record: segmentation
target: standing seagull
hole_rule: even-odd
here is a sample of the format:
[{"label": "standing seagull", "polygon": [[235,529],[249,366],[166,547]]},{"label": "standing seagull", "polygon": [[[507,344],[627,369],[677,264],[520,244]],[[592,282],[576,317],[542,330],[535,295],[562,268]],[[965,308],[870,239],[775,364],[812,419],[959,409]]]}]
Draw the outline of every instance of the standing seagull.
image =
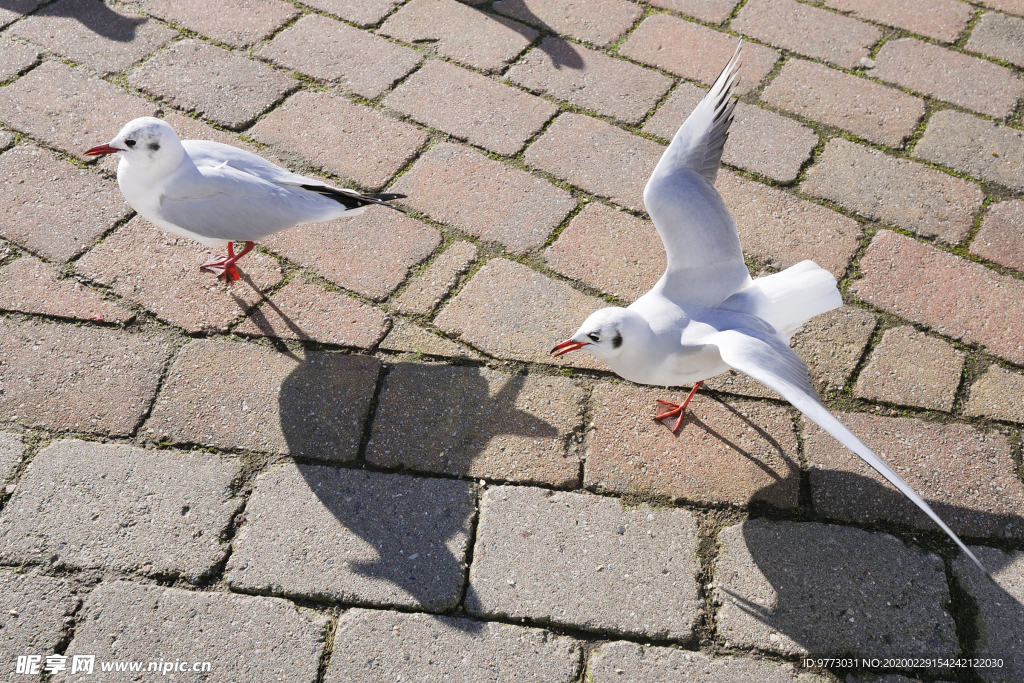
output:
[{"label": "standing seagull", "polygon": [[683,404],[657,401],[670,408],[655,419],[676,418],[672,431],[679,429],[688,404],[705,379],[734,368],[767,385],[863,459],[919,507],[984,571],[975,556],[915,491],[822,405],[811,383],[806,363],[788,346],[790,337],[809,319],[843,304],[834,276],[811,261],[803,261],[779,273],[752,280],[745,265],[735,224],[714,184],[736,101],[730,98],[737,81],[740,46],[726,68],[682,126],[659,161],[644,191],[644,201],[667,252],[668,269],[651,291],[626,308],[608,307],[593,313],[570,339],[555,346],[551,351],[555,357],[579,349],[605,360],[616,374],[635,383],[665,386],[693,385]]},{"label": "standing seagull", "polygon": [[[293,173],[245,150],[212,141],[191,140],[181,141],[171,126],[159,118],[144,117],[129,121],[109,144],[95,146],[84,153],[89,156],[119,154],[118,184],[128,204],[145,218],[166,231],[192,239],[212,248],[227,245],[227,256],[214,254],[199,268],[213,273],[227,282],[240,279],[235,263],[253,249],[254,241],[298,225],[358,215],[370,204],[394,207],[386,201],[405,197],[397,194],[364,194]],[[233,241],[245,242],[243,250],[235,255]]]}]

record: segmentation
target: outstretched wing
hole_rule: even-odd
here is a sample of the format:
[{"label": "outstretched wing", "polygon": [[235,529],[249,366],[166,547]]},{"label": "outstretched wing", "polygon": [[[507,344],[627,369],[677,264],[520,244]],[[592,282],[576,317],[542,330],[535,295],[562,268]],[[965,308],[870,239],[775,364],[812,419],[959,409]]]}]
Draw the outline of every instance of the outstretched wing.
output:
[{"label": "outstretched wing", "polygon": [[710,90],[686,120],[662,156],[644,190],[644,203],[666,248],[668,267],[658,286],[662,294],[677,303],[694,303],[709,307],[716,306],[750,282],[735,224],[714,184],[736,103],[731,97],[738,78],[741,43],[731,60]]},{"label": "outstretched wing", "polygon": [[811,383],[807,367],[797,354],[772,334],[744,329],[723,331],[709,336],[706,342],[717,346],[725,363],[763,383],[784,397],[804,414],[860,457],[928,515],[982,570],[986,571],[971,551],[916,492],[878,456],[836,418],[820,401]]}]

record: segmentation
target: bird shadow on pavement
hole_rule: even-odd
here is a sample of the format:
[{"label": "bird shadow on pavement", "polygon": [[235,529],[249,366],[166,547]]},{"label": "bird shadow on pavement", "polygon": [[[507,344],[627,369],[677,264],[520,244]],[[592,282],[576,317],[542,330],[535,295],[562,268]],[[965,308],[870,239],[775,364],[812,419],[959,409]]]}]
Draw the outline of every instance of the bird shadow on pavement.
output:
[{"label": "bird shadow on pavement", "polygon": [[[553,35],[558,33],[532,12],[523,0],[503,0],[502,4],[506,6],[504,14],[491,8],[496,14],[484,12],[484,8],[467,6],[484,13],[493,18],[504,19],[510,19],[514,21],[502,21],[503,25],[518,32],[526,38],[531,41],[535,38],[528,32],[523,30],[521,24],[514,22],[522,22],[529,25],[533,28],[544,30]],[[548,55],[556,69],[567,68],[577,70],[582,70],[584,66],[583,60],[580,54],[570,41],[564,40],[558,40],[551,42],[546,42],[543,38],[536,48],[544,52]]]},{"label": "bird shadow on pavement", "polygon": [[[135,17],[125,16],[114,11],[104,3],[98,0],[62,0],[46,6],[39,12],[37,16],[67,16],[78,21],[91,31],[108,39],[120,42],[128,42],[133,41],[137,28],[149,20],[145,17]],[[0,9],[5,9],[21,14],[27,14],[36,8],[41,3],[34,0],[0,0]]]}]

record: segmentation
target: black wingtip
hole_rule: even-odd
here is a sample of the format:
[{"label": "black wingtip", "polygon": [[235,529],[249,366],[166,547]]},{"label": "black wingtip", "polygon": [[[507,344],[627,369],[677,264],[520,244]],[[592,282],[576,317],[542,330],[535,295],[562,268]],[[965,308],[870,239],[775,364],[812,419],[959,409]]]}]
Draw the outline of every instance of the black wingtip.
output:
[{"label": "black wingtip", "polygon": [[403,194],[393,193],[374,193],[372,194],[365,194],[365,196],[382,201],[390,201],[398,199],[403,199],[407,197],[407,196]]}]

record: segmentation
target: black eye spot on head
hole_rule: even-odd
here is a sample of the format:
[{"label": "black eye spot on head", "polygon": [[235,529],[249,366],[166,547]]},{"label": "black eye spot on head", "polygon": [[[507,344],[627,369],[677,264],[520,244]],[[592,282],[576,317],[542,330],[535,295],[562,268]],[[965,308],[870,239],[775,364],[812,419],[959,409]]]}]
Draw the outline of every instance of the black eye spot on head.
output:
[{"label": "black eye spot on head", "polygon": [[160,147],[159,143],[155,142],[149,144],[149,149],[153,151],[157,151],[161,148]]},{"label": "black eye spot on head", "polygon": [[587,335],[590,340],[596,343],[600,341],[600,336],[595,333],[591,333]]},{"label": "black eye spot on head", "polygon": [[126,141],[125,139],[125,144],[130,148],[134,147],[136,143],[136,141],[131,139],[127,139]]},{"label": "black eye spot on head", "polygon": [[622,336],[617,330],[612,341],[613,348],[617,349],[621,347],[623,341]]}]

